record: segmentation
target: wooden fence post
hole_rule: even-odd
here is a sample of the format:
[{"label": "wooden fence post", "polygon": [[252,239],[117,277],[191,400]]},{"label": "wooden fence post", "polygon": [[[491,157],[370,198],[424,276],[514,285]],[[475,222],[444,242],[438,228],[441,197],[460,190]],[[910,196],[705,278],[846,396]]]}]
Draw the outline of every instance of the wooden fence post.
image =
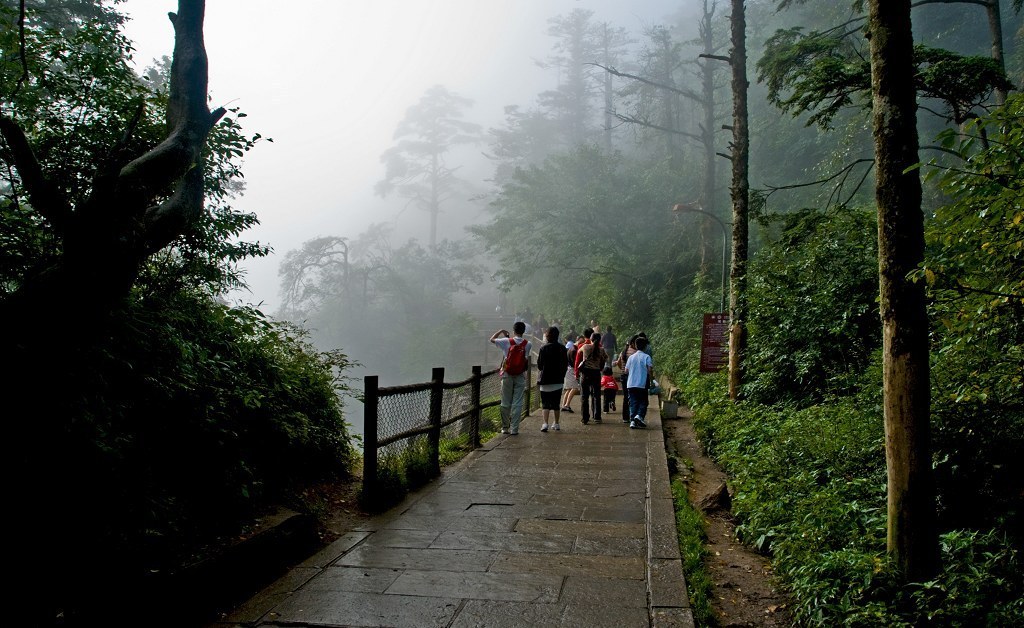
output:
[{"label": "wooden fence post", "polygon": [[432,474],[436,476],[440,474],[439,452],[442,417],[443,399],[444,367],[434,367],[432,373],[432,384],[430,396],[430,431],[428,436],[429,444],[429,467]]},{"label": "wooden fence post", "polygon": [[364,445],[363,500],[370,503],[379,498],[377,494],[378,458],[378,375],[369,375],[364,377]]},{"label": "wooden fence post", "polygon": [[472,366],[471,393],[471,402],[472,414],[470,418],[470,433],[469,444],[473,449],[481,447],[480,438],[480,427],[482,418],[481,399],[482,366]]}]

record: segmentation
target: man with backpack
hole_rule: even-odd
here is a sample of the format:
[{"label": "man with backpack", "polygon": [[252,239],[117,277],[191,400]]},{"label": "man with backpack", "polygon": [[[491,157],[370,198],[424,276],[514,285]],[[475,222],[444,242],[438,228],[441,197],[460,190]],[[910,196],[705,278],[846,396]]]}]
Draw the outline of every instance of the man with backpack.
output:
[{"label": "man with backpack", "polygon": [[526,384],[526,373],[529,367],[531,343],[523,338],[527,325],[522,321],[516,321],[513,326],[513,334],[510,338],[509,332],[503,329],[494,333],[490,339],[493,344],[501,349],[504,357],[500,371],[501,385],[501,394],[500,409],[502,425],[501,434],[518,435],[522,413],[523,401]]}]

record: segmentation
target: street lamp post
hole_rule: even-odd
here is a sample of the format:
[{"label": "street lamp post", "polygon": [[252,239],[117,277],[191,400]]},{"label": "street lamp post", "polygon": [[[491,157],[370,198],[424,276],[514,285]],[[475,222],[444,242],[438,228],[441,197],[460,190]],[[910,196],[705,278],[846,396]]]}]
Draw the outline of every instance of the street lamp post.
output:
[{"label": "street lamp post", "polygon": [[727,255],[728,229],[725,223],[719,218],[713,214],[702,209],[698,202],[675,204],[672,209],[673,213],[682,213],[686,212],[697,213],[710,217],[721,227],[723,235],[722,266],[721,293],[721,312],[726,312],[727,294],[727,278],[728,272]]}]

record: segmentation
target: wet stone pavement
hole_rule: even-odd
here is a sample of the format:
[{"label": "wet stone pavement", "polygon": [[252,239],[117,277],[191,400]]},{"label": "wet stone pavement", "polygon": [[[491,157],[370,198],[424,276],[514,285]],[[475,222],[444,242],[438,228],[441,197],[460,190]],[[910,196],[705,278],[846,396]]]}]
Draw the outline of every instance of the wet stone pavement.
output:
[{"label": "wet stone pavement", "polygon": [[538,414],[523,420],[519,436],[499,436],[393,509],[326,547],[212,627],[271,626],[379,626],[438,627],[571,626],[588,627],[693,626],[675,533],[673,509],[660,419],[651,414],[647,430],[631,430],[614,415],[601,424],[581,425],[577,414],[563,414],[562,431],[541,433]]}]

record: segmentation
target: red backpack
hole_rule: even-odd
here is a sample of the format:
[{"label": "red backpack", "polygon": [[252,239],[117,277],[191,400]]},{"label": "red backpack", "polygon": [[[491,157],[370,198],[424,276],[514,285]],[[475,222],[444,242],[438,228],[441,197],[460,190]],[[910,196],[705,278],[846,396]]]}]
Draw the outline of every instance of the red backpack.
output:
[{"label": "red backpack", "polygon": [[523,373],[527,369],[528,363],[528,359],[526,352],[527,341],[524,339],[517,344],[514,338],[509,338],[510,343],[508,353],[504,361],[502,369],[505,374],[515,376]]}]

